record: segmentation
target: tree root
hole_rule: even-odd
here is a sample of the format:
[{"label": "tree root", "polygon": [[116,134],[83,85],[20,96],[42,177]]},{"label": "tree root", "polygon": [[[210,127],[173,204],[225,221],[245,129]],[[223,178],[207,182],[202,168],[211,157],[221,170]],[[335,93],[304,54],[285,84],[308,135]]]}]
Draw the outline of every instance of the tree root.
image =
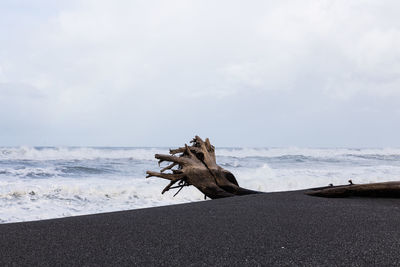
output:
[{"label": "tree root", "polygon": [[[161,169],[160,172],[147,171],[147,178],[152,177],[157,177],[170,180],[170,183],[163,189],[162,194],[172,189],[179,188],[178,192],[174,196],[181,191],[183,187],[193,185],[207,197],[211,199],[241,195],[260,193],[260,192],[247,189],[240,187],[234,175],[216,164],[215,149],[208,138],[204,142],[199,136],[195,136],[190,146],[186,145],[176,149],[170,149],[170,155],[160,154],[156,154],[155,158],[159,160],[159,165],[163,162],[170,162],[169,165]],[[178,186],[174,186],[177,182]]]}]

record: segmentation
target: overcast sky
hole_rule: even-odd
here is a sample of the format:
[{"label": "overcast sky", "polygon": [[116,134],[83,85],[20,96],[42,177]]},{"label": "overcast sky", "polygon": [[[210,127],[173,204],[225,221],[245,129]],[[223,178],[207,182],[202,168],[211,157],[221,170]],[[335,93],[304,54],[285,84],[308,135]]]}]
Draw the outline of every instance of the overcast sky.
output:
[{"label": "overcast sky", "polygon": [[354,1],[204,1],[105,1],[1,0],[0,5],[0,146],[71,146],[177,146],[189,141],[194,134],[209,137],[216,146],[311,147],[400,147],[400,1]]}]

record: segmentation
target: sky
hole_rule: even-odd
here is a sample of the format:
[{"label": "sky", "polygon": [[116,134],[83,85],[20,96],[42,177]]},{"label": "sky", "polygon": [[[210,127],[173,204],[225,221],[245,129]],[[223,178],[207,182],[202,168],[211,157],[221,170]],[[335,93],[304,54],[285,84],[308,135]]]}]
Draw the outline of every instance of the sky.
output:
[{"label": "sky", "polygon": [[215,146],[249,147],[400,147],[400,1],[373,0],[235,1],[184,0],[180,1],[82,0],[55,1],[49,0],[1,0],[0,5],[0,146],[177,146],[189,141],[195,134],[210,138]]}]

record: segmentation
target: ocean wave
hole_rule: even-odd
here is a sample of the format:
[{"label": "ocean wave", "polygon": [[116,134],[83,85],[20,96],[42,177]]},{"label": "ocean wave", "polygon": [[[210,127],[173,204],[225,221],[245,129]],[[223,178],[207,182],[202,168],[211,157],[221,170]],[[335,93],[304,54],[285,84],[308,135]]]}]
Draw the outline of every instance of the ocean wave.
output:
[{"label": "ocean wave", "polygon": [[258,157],[275,158],[293,156],[303,157],[320,158],[335,158],[339,157],[360,156],[376,156],[395,157],[400,157],[400,148],[387,148],[365,149],[360,149],[340,148],[336,149],[318,148],[306,148],[290,147],[288,148],[221,148],[216,150],[217,156],[222,156],[239,158]]},{"label": "ocean wave", "polygon": [[89,167],[83,166],[65,166],[67,167],[63,167],[59,170],[64,174],[74,174],[72,175],[87,174],[93,175],[100,174],[109,174],[115,172],[115,170],[110,168]]},{"label": "ocean wave", "polygon": [[0,169],[0,175],[8,177],[9,176],[13,177],[26,178],[42,178],[55,177],[59,176],[63,174],[62,171],[55,169],[57,168],[50,167],[44,168],[36,167],[21,167],[17,168],[4,168]]},{"label": "ocean wave", "polygon": [[[154,160],[154,154],[159,153],[168,154],[168,148],[106,148],[84,147],[12,147],[4,148],[0,148],[0,160],[80,160],[103,159],[122,159],[145,160]],[[293,147],[289,148],[217,148],[216,155],[222,157],[245,158],[255,157],[276,158],[281,158],[293,156],[301,157],[320,158],[355,157],[368,157],[372,158],[381,157],[399,159],[400,155],[400,148],[364,149],[350,149],[346,148],[340,149],[332,149],[302,148]]]},{"label": "ocean wave", "polygon": [[347,184],[349,179],[352,179],[355,184],[391,181],[398,181],[400,177],[400,166],[390,166],[386,165],[376,166],[343,166],[339,169],[334,167],[329,167],[310,168],[304,167],[277,169],[271,168],[268,164],[264,164],[260,167],[256,168],[246,168],[236,169],[234,173],[238,180],[241,186],[250,188],[261,191],[268,192],[284,191],[297,190],[321,186],[325,186],[331,183],[335,185]]},{"label": "ocean wave", "polygon": [[18,147],[4,148],[0,148],[0,160],[81,160],[104,159],[123,159],[146,160],[153,160],[156,153],[165,153],[168,149],[148,148],[102,148],[80,147]]},{"label": "ocean wave", "polygon": [[91,167],[81,166],[65,166],[59,167],[55,166],[41,167],[30,167],[18,166],[11,168],[0,168],[0,177],[6,177],[29,178],[36,178],[34,179],[57,177],[77,177],[99,175],[109,175],[117,172],[110,168]]}]

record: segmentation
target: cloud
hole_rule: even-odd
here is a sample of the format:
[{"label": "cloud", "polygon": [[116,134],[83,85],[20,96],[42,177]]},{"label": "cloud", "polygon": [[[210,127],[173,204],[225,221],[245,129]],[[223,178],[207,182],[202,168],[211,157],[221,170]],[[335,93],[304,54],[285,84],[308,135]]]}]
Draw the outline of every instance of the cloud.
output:
[{"label": "cloud", "polygon": [[[318,75],[320,89],[332,95],[353,95],[357,92],[396,94],[397,77],[399,73],[400,39],[399,24],[389,24],[393,18],[383,12],[398,5],[395,1],[385,5],[373,0],[367,3],[339,1],[307,1],[303,2],[289,1],[269,5],[256,1],[245,5],[207,2],[201,4],[194,1],[172,1],[168,3],[148,4],[132,1],[122,1],[117,4],[106,1],[75,1],[76,6],[47,19],[26,38],[30,38],[24,50],[7,61],[29,59],[26,65],[19,64],[20,70],[28,75],[22,78],[23,82],[53,91],[75,91],[78,96],[84,91],[89,95],[112,88],[118,92],[129,90],[137,93],[142,85],[148,90],[157,90],[161,87],[172,94],[183,89],[189,93],[195,93],[204,88],[231,88],[232,92],[254,88],[263,90],[297,88],[297,82],[307,76]],[[197,79],[197,85],[193,85],[193,78]],[[366,87],[372,80],[374,85]]]},{"label": "cloud", "polygon": [[[280,103],[274,112],[282,112],[279,107],[290,106],[298,99],[311,110],[314,102],[339,104],[363,97],[400,98],[400,23],[397,15],[400,5],[397,1],[258,1],[158,1],[154,2],[86,0],[65,2],[62,6],[47,5],[47,1],[39,1],[33,9],[20,7],[10,1],[0,14],[10,12],[15,15],[3,16],[4,25],[14,25],[13,30],[0,25],[0,34],[9,38],[3,40],[0,52],[0,82],[14,85],[12,91],[36,92],[42,97],[37,108],[46,120],[59,127],[72,127],[74,121],[86,120],[88,125],[113,124],[116,129],[124,129],[123,121],[130,119],[138,121],[136,128],[129,128],[132,134],[140,127],[151,129],[158,118],[167,121],[172,116],[179,117],[184,109],[189,117],[196,117],[198,110],[192,108],[200,103],[204,106],[218,105],[210,99],[216,99],[224,103],[224,109],[238,116],[231,104],[243,99],[262,96],[265,103],[269,97]],[[260,102],[260,110],[248,115],[262,121],[266,110]],[[0,86],[0,98],[11,93]],[[41,16],[33,16],[28,10],[40,10]],[[203,115],[213,117],[210,110]],[[366,107],[365,102],[357,104]]]}]

